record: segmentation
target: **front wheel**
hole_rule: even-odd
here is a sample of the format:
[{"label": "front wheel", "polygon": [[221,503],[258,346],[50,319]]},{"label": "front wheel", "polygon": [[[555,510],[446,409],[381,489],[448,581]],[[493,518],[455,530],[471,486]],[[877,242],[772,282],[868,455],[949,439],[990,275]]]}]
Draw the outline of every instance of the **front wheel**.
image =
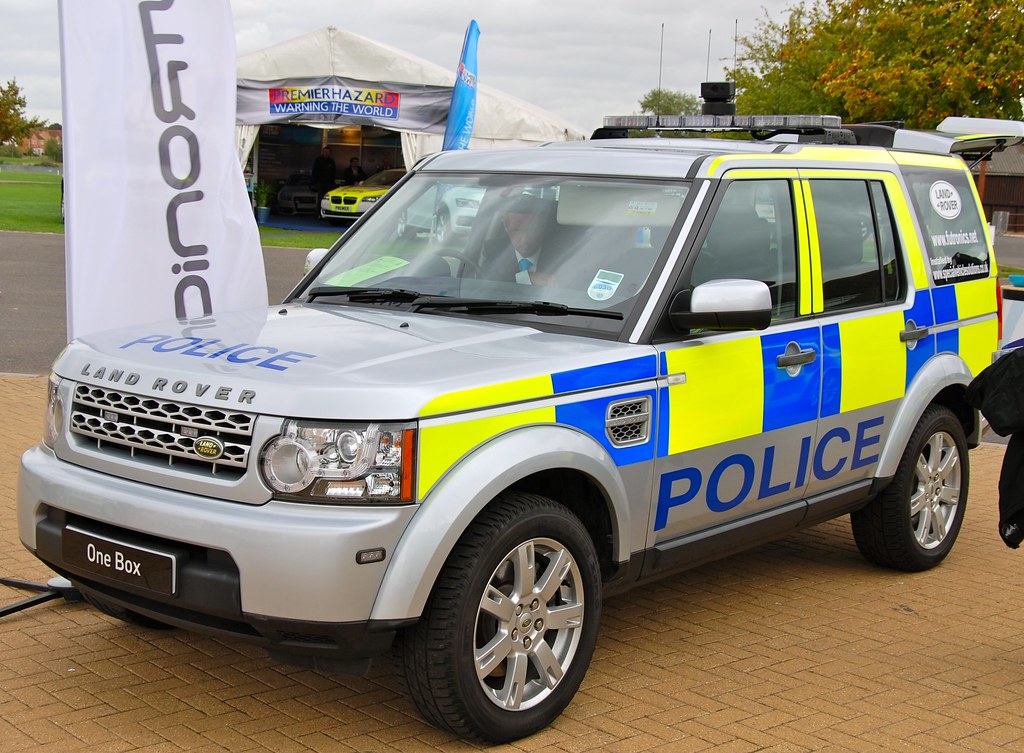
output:
[{"label": "front wheel", "polygon": [[413,703],[428,720],[440,727],[493,742],[507,742],[537,732],[556,718],[571,700],[583,679],[596,644],[601,607],[601,573],[591,538],[579,520],[563,506],[542,496],[517,493],[504,495],[476,519],[453,550],[433,590],[421,620],[403,636],[402,652],[405,680]]},{"label": "front wheel", "polygon": [[966,507],[969,482],[969,459],[963,427],[955,415],[945,406],[933,405],[926,410],[910,438],[891,484],[870,505],[850,515],[856,545],[866,559],[880,565],[906,571],[923,571],[940,563],[952,548],[961,527]]}]

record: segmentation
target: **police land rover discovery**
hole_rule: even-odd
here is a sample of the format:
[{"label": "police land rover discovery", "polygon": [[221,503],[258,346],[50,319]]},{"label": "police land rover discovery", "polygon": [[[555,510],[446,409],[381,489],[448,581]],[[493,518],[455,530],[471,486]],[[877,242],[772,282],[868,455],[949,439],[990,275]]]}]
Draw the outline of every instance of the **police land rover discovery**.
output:
[{"label": "police land rover discovery", "polygon": [[[432,723],[464,734],[502,742],[535,732],[558,716],[580,686],[595,647],[603,597],[655,576],[683,570],[837,516],[850,515],[855,543],[869,561],[908,572],[934,567],[949,554],[963,521],[969,485],[968,451],[979,439],[981,420],[964,402],[965,386],[991,359],[1000,338],[1000,291],[986,222],[964,158],[1022,140],[1021,124],[950,119],[939,134],[880,125],[843,127],[836,119],[760,121],[733,116],[699,116],[698,127],[746,128],[766,139],[610,138],[521,150],[449,152],[426,158],[312,268],[285,302],[271,309],[117,330],[72,343],[52,367],[45,438],[22,459],[18,499],[20,539],[41,560],[72,581],[95,607],[127,621],[175,625],[261,645],[283,661],[325,670],[365,671],[371,659],[397,646],[411,701]],[[410,223],[408,211],[444,205],[449,191],[475,199],[461,234],[431,232],[431,222]],[[644,120],[608,120],[611,129],[650,125]]]}]

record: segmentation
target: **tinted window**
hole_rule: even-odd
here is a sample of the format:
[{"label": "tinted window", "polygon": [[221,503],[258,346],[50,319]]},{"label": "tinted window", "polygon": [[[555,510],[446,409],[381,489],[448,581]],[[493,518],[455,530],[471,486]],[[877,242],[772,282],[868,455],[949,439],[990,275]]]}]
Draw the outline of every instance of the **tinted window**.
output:
[{"label": "tinted window", "polygon": [[793,205],[789,181],[783,180],[751,181],[732,181],[727,187],[691,272],[691,284],[695,285],[715,279],[753,279],[765,282],[770,288],[775,319],[795,316],[797,299],[796,260]]},{"label": "tinted window", "polygon": [[817,231],[825,311],[858,307],[896,300],[901,294],[896,235],[884,189],[880,183],[852,180],[811,180],[810,184]]}]

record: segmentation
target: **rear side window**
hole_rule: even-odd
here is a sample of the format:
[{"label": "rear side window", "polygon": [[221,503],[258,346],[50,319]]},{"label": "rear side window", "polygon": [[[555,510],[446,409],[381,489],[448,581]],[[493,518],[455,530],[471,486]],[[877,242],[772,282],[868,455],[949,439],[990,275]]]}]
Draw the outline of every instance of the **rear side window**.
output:
[{"label": "rear side window", "polygon": [[914,205],[923,225],[924,239],[934,281],[939,285],[990,276],[986,228],[974,201],[971,180],[966,173],[952,170],[934,170],[906,167],[903,171],[909,186]]},{"label": "rear side window", "polygon": [[898,264],[898,252],[891,211],[882,184],[875,181],[847,180],[810,180],[818,240],[825,312],[894,302],[902,296],[901,276]]}]

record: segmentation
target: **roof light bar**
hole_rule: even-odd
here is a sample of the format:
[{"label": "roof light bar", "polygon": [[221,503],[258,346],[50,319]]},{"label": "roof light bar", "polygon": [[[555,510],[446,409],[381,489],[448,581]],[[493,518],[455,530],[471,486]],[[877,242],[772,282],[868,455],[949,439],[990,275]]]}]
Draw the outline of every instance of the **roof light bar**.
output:
[{"label": "roof light bar", "polygon": [[604,127],[635,129],[711,131],[741,130],[746,131],[794,130],[799,131],[818,130],[843,127],[840,116],[804,115],[682,115],[671,116],[631,115],[629,116],[605,116]]}]

